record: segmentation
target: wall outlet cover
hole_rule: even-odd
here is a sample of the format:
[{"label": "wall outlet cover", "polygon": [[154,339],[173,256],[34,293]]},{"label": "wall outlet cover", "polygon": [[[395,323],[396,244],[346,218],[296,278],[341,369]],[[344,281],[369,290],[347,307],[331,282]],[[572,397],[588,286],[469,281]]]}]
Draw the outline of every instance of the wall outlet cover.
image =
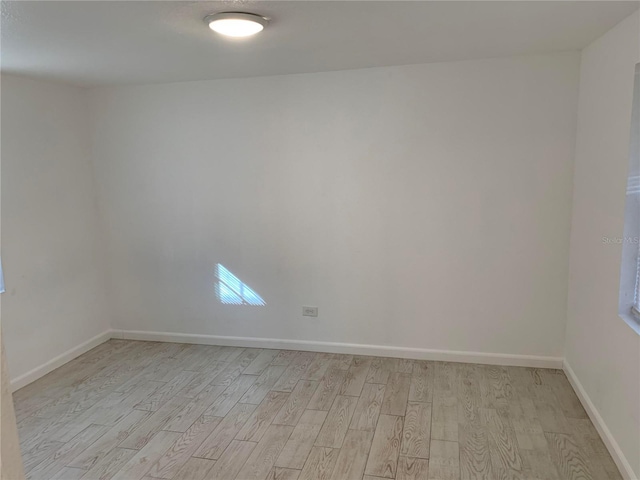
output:
[{"label": "wall outlet cover", "polygon": [[318,307],[304,306],[303,307],[303,316],[316,317],[318,316]]}]

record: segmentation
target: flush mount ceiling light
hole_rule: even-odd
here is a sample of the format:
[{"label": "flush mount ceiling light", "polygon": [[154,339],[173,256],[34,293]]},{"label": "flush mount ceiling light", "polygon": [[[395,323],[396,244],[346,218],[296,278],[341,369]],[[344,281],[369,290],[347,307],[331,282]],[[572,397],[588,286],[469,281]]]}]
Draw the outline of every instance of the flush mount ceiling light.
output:
[{"label": "flush mount ceiling light", "polygon": [[206,16],[204,20],[213,31],[226,36],[235,37],[246,37],[254,35],[262,31],[268,22],[268,19],[255,14],[239,12],[223,12]]}]

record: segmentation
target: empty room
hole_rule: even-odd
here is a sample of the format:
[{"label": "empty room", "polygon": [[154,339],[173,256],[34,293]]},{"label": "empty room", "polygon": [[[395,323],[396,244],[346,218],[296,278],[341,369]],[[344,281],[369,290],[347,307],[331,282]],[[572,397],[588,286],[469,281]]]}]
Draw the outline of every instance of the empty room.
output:
[{"label": "empty room", "polygon": [[1,1],[0,62],[1,359],[0,478],[7,480],[640,480],[640,13],[638,1],[20,1]]}]

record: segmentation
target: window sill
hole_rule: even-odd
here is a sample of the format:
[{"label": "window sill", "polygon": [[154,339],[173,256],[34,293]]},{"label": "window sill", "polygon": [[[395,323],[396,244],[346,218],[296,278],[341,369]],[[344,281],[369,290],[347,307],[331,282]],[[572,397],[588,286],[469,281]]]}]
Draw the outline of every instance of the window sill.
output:
[{"label": "window sill", "polygon": [[620,313],[619,315],[627,324],[632,329],[640,336],[640,319],[635,316],[633,312],[629,311],[628,313]]}]

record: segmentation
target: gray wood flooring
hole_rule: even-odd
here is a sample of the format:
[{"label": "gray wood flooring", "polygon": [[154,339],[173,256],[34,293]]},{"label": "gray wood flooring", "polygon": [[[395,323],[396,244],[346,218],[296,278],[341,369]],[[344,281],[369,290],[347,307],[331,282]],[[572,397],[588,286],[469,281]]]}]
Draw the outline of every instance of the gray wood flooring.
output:
[{"label": "gray wood flooring", "polygon": [[448,363],[319,353],[165,343],[110,340],[13,394],[27,478],[34,480],[156,480],[378,480],[382,479],[415,480],[501,479],[516,480],[610,480],[622,478],[562,371],[554,370]]}]

